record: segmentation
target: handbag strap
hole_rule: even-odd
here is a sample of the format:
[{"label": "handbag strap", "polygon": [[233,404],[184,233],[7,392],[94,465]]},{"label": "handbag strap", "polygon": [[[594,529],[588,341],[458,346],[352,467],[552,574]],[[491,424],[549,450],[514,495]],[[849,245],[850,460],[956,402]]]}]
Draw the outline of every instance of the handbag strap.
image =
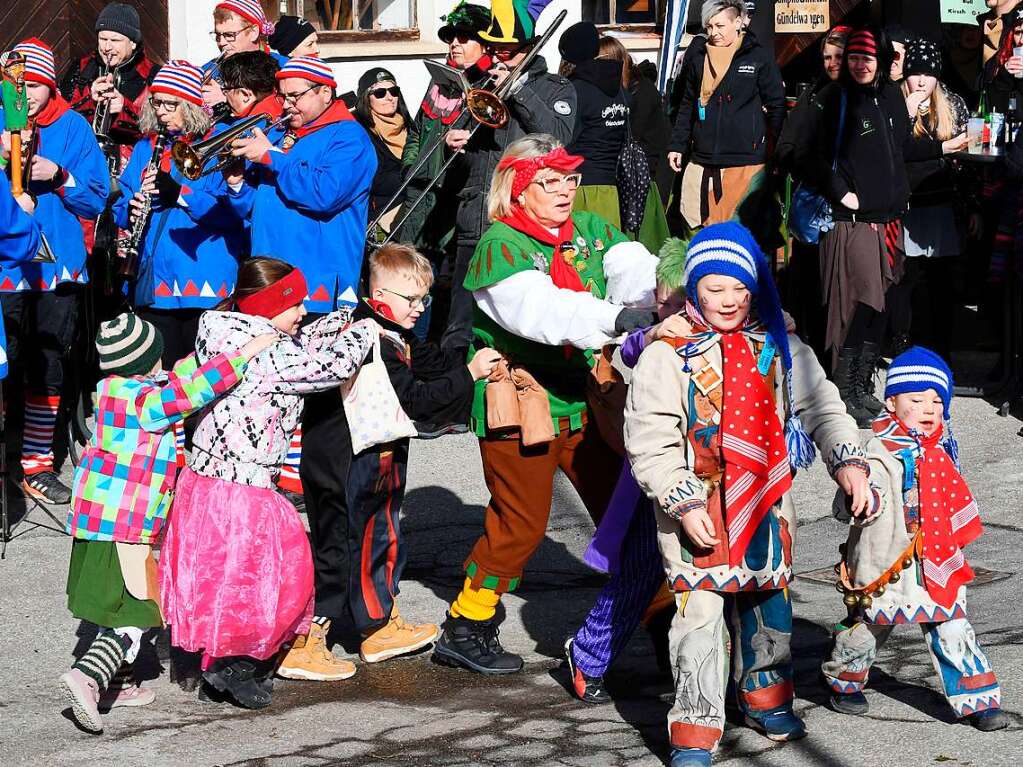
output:
[{"label": "handbag strap", "polygon": [[832,168],[833,172],[837,171],[838,159],[842,137],[844,132],[847,104],[847,95],[845,89],[841,88],[840,103],[839,122],[835,140]]}]

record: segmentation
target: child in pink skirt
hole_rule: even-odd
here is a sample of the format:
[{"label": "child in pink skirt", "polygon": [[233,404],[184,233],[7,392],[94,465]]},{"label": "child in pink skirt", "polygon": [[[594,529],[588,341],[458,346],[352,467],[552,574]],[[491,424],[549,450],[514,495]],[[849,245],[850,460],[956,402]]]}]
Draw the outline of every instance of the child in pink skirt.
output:
[{"label": "child in pink skirt", "polygon": [[196,350],[200,362],[270,330],[278,331],[281,340],[251,360],[245,381],[203,413],[193,438],[193,450],[180,478],[160,561],[162,601],[173,644],[191,652],[203,651],[203,693],[224,692],[246,708],[263,708],[271,703],[271,678],[278,649],[307,630],[313,607],[313,567],[307,536],[297,511],[274,487],[291,438],[300,420],[304,394],[333,388],[355,373],[371,346],[377,326],[371,319],[351,324],[349,309],[338,310],[299,330],[307,291],[301,271],[282,261],[258,256],[241,264],[234,296],[200,318]]}]

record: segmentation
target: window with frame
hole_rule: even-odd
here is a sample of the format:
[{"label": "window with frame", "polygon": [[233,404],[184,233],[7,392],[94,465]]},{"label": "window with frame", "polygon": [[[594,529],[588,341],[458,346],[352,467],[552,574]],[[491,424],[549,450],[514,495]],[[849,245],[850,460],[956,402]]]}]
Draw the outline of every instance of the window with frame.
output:
[{"label": "window with frame", "polygon": [[650,27],[656,24],[662,3],[657,0],[582,0],[581,13],[582,19],[589,21],[597,25],[624,28],[636,26]]},{"label": "window with frame", "polygon": [[317,30],[321,42],[348,39],[415,39],[419,37],[416,14],[416,0],[273,0],[267,14],[273,19],[285,14],[301,16],[309,21]]}]

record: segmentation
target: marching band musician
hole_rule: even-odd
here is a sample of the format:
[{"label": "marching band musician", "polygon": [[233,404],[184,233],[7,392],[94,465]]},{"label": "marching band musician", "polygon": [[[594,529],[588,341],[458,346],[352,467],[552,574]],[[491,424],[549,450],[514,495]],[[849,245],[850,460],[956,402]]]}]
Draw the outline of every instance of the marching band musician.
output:
[{"label": "marching band musician", "polygon": [[[42,41],[32,37],[13,48],[25,57],[25,87],[31,131],[30,137],[23,133],[23,144],[32,147],[27,190],[36,200],[34,215],[43,236],[42,245],[54,256],[51,262],[0,265],[0,296],[12,363],[21,362],[27,382],[25,389],[25,428],[22,446],[23,490],[44,503],[67,504],[71,492],[54,471],[52,442],[64,377],[64,358],[70,348],[75,331],[81,285],[87,281],[85,244],[79,218],[95,219],[104,208],[109,190],[107,166],[87,120],[75,113],[57,90],[53,51]],[[4,133],[4,155],[9,152],[10,136]]]},{"label": "marching band musician", "polygon": [[[111,197],[117,193],[116,182],[141,136],[138,123],[148,84],[155,70],[143,47],[140,20],[135,7],[122,3],[110,3],[100,12],[95,25],[97,39],[96,50],[72,64],[60,82],[60,91],[72,108],[90,122],[106,157],[110,175]],[[87,252],[102,251],[111,256],[115,254],[118,233],[107,212],[97,221],[83,220]],[[104,120],[101,114],[105,109],[108,117]]]},{"label": "marching band musician", "polygon": [[235,54],[247,51],[261,51],[269,53],[283,66],[287,59],[270,50],[267,40],[274,31],[274,24],[268,20],[258,0],[225,0],[216,5],[213,12],[214,30],[211,34],[220,52],[218,56],[201,67],[204,75],[202,89],[204,103],[211,108],[226,101],[220,65]]},{"label": "marching band musician", "polygon": [[[442,340],[442,347],[449,349],[468,349],[472,335],[473,299],[463,286],[468,266],[483,231],[488,225],[485,200],[490,181],[503,151],[511,143],[529,133],[549,134],[565,145],[571,141],[576,117],[576,96],[573,87],[565,78],[549,73],[543,56],[536,56],[508,96],[509,122],[503,128],[494,129],[483,127],[469,140],[470,130],[449,130],[444,141],[450,152],[464,151],[465,184],[460,193],[456,227],[457,248],[448,325]],[[493,0],[491,26],[480,35],[494,64],[489,71],[494,80],[494,88],[500,87],[512,71],[528,54],[537,37],[534,33],[534,22],[524,3],[511,0]]]},{"label": "marching band musician", "polygon": [[[232,153],[252,163],[244,176],[227,177],[233,201],[250,221],[253,254],[271,253],[301,269],[310,290],[305,305],[312,316],[327,313],[340,303],[355,304],[364,251],[370,190],[377,167],[376,154],[366,133],[335,94],[336,82],[329,65],[315,58],[299,57],[290,59],[276,76],[286,109],[293,116],[287,130],[276,129],[267,136],[256,128],[251,138],[235,139]],[[308,397],[303,427],[301,468],[312,535],[316,588],[315,616],[309,635],[298,639],[279,666],[279,676],[321,681],[343,679],[352,674],[351,664],[334,657],[325,643],[330,618],[343,614],[346,603],[342,588],[348,572],[344,559],[345,535],[344,472],[338,478],[335,423],[347,428],[337,389]],[[318,468],[312,489],[306,477],[307,465]],[[341,594],[324,587],[341,579]]]},{"label": "marching band musician", "polygon": [[[131,285],[131,302],[138,316],[154,325],[164,338],[163,362],[167,368],[193,351],[200,315],[232,292],[235,283],[238,259],[247,253],[241,221],[221,196],[223,180],[218,174],[186,182],[170,162],[170,146],[174,140],[200,140],[210,131],[211,119],[203,109],[201,91],[202,71],[185,61],[173,61],[163,66],[154,78],[139,122],[145,137],[135,147],[120,180],[123,194],[113,207],[114,218],[121,228],[131,228],[149,195],[153,211],[139,248],[138,275]],[[169,137],[156,173],[147,172],[154,150],[155,135],[164,130]]]},{"label": "marching band musician", "polygon": [[[5,175],[0,172],[0,259],[13,262],[28,261],[35,257],[39,247],[40,234],[38,222],[32,217],[35,207],[34,201],[29,193],[24,192],[16,198],[12,194],[9,183]],[[0,325],[0,379],[6,378],[8,370],[8,360],[6,352],[6,339],[2,323]]]},{"label": "marching band musician", "polygon": [[276,60],[270,55],[260,51],[247,51],[233,56],[225,60],[221,67],[224,93],[234,119],[246,117],[262,113],[270,115],[274,120],[283,115],[284,105],[276,89],[276,74],[280,68]]}]

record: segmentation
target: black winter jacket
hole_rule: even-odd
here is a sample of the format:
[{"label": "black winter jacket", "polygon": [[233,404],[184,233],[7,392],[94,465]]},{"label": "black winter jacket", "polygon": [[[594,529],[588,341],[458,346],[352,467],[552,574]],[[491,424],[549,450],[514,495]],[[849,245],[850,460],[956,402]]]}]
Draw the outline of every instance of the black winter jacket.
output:
[{"label": "black winter jacket", "polygon": [[684,58],[681,72],[676,82],[675,98],[678,108],[670,149],[703,165],[731,167],[764,164],[768,158],[768,149],[780,134],[785,117],[786,107],[783,81],[772,52],[762,47],[752,32],[746,32],[728,71],[711,97],[705,109],[704,119],[700,119],[700,89],[706,56],[707,39],[702,36],[694,40]]},{"label": "black winter jacket", "polygon": [[466,364],[464,354],[442,351],[437,345],[418,339],[412,332],[376,313],[365,301],[361,301],[353,313],[353,320],[372,318],[386,330],[398,333],[404,343],[401,347],[389,336],[381,337],[381,354],[399,402],[411,420],[435,423],[468,423],[474,392],[474,382]]},{"label": "black winter jacket", "polygon": [[[800,167],[805,168],[810,182],[831,202],[835,220],[886,223],[899,218],[906,210],[910,192],[905,162],[941,158],[941,143],[929,138],[914,138],[900,86],[887,82],[884,87],[847,85],[840,82],[828,85],[815,97],[811,131],[812,139],[797,158]],[[843,89],[846,93],[847,103],[843,135],[839,143],[837,172],[832,171]],[[840,200],[850,191],[856,193],[860,209],[853,211],[841,205]]]},{"label": "black winter jacket", "polygon": [[584,161],[578,170],[583,174],[582,184],[587,185],[615,185],[617,181],[617,164],[627,133],[626,121],[629,110],[629,99],[621,83],[622,63],[614,60],[592,60],[578,64],[569,80],[575,89],[577,101],[577,111],[573,138],[567,149],[571,153],[583,157]]}]

